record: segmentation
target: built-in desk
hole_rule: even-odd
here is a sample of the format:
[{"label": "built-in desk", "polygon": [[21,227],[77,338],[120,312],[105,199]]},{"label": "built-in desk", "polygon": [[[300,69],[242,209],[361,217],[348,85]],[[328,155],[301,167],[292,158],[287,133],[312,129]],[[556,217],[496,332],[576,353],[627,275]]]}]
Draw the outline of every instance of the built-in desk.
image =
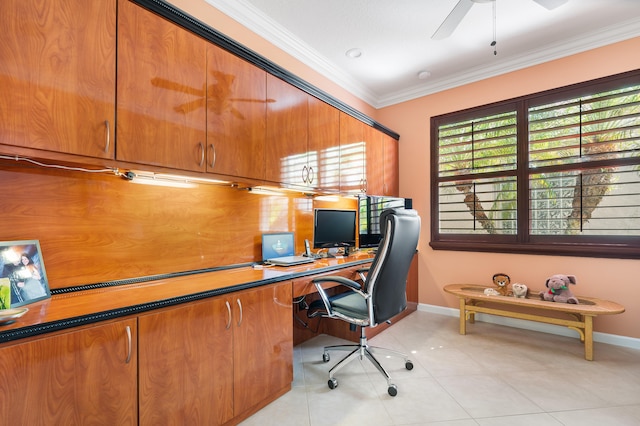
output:
[{"label": "built-in desk", "polygon": [[289,267],[254,268],[250,265],[215,269],[168,277],[149,277],[128,282],[90,285],[80,291],[73,289],[60,291],[49,299],[28,305],[29,312],[12,324],[0,326],[0,356],[4,365],[0,369],[0,424],[86,424],[151,425],[169,421],[174,424],[234,425],[290,390],[293,377],[293,294],[299,283],[319,274],[337,274],[371,263],[372,255],[358,253],[348,258],[319,259],[312,264]]}]

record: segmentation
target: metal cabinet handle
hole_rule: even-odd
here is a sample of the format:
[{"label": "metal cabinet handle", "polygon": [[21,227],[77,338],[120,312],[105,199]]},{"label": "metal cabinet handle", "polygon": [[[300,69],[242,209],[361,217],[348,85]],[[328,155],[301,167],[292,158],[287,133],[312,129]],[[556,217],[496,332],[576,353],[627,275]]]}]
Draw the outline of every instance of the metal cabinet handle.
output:
[{"label": "metal cabinet handle", "polygon": [[216,152],[214,144],[212,143],[213,144],[209,144],[209,150],[211,153],[211,161],[209,165],[211,169],[213,169],[216,162]]},{"label": "metal cabinet handle", "polygon": [[309,167],[308,178],[308,183],[311,184],[312,184],[314,180],[313,175],[313,168],[311,167]]},{"label": "metal cabinet handle", "polygon": [[243,319],[243,310],[242,305],[240,299],[236,299],[239,309],[239,319],[237,324],[238,328],[241,324]]},{"label": "metal cabinet handle", "polygon": [[132,356],[132,335],[130,326],[126,326],[127,344],[127,351],[126,364],[129,364],[131,360]]},{"label": "metal cabinet handle", "polygon": [[200,167],[204,164],[205,158],[205,150],[204,145],[202,142],[198,142],[198,144],[200,152],[200,160],[198,164]]},{"label": "metal cabinet handle", "polygon": [[106,134],[106,140],[105,149],[105,153],[109,153],[110,143],[110,124],[108,120],[105,120]]},{"label": "metal cabinet handle", "polygon": [[302,173],[301,175],[303,183],[307,183],[308,179],[308,170],[306,164],[302,169]]},{"label": "metal cabinet handle", "polygon": [[225,328],[228,329],[231,327],[232,318],[231,311],[230,303],[227,301],[225,301],[226,306],[228,311],[228,318],[227,323]]}]

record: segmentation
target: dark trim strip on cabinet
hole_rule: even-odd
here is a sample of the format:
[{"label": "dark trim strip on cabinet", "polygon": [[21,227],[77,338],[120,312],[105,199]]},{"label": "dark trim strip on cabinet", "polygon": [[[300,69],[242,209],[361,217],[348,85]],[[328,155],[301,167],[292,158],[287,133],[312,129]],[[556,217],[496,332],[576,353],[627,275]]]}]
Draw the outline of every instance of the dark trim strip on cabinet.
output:
[{"label": "dark trim strip on cabinet", "polygon": [[348,105],[334,98],[330,95],[275,64],[266,58],[231,39],[220,32],[162,0],[129,0],[167,19],[193,33],[198,35],[258,67],[336,108],[397,140],[400,138],[399,134],[386,127]]}]

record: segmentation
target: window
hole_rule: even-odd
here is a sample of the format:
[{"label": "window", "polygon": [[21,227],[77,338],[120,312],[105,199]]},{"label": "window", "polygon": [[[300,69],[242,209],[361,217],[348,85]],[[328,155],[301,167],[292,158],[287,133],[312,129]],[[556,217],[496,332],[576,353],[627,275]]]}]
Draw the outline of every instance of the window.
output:
[{"label": "window", "polygon": [[432,247],[436,249],[513,252],[631,258],[640,258],[640,70],[568,87],[431,118],[431,163]]}]

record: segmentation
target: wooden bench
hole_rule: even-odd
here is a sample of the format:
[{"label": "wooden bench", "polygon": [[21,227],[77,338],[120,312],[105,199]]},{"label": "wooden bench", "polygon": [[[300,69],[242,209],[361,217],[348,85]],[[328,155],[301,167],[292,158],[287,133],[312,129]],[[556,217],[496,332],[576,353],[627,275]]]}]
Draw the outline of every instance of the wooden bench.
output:
[{"label": "wooden bench", "polygon": [[[564,326],[577,331],[580,335],[580,340],[584,343],[586,360],[593,360],[593,318],[599,315],[608,315],[619,314],[625,311],[623,306],[614,302],[594,298],[578,297],[580,304],[573,304],[542,301],[538,296],[538,291],[531,290],[527,298],[516,298],[512,296],[492,295],[484,295],[484,289],[491,286],[486,286],[467,284],[451,284],[444,287],[444,291],[459,297],[460,321],[460,334],[466,334],[466,320],[473,324],[475,320],[475,313],[482,313]],[[516,308],[528,307],[533,309],[534,313],[527,313],[516,310],[503,309],[502,306]],[[563,314],[557,317],[549,316],[550,312]],[[566,315],[569,319],[558,318]]]}]

